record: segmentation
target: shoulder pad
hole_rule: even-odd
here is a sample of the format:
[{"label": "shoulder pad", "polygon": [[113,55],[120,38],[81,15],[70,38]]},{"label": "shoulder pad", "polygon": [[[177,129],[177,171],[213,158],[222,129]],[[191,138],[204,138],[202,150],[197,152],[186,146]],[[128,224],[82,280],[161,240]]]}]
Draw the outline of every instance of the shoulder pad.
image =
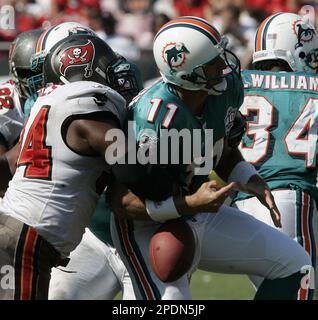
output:
[{"label": "shoulder pad", "polygon": [[71,103],[74,107],[72,113],[76,114],[81,113],[88,113],[98,111],[108,111],[114,114],[119,120],[122,126],[123,125],[127,110],[126,107],[126,100],[122,96],[112,89],[104,85],[89,81],[77,81],[79,82],[70,83],[63,86],[65,90],[61,89],[66,93],[65,99]]}]

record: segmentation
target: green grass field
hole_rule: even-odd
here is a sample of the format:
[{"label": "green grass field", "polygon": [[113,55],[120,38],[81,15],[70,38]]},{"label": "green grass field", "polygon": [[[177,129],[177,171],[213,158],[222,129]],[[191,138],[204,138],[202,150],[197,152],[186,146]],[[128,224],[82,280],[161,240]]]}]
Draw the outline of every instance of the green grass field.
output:
[{"label": "green grass field", "polygon": [[[229,275],[213,273],[201,271],[196,271],[192,277],[190,286],[193,300],[250,300],[254,298],[255,292],[248,279],[247,276],[235,275]],[[115,299],[119,301],[122,297],[120,292]]]},{"label": "green grass field", "polygon": [[255,292],[248,279],[247,276],[235,275],[229,275],[205,272],[203,271],[196,271],[193,275],[191,281],[191,286],[192,298],[195,300],[201,299],[204,300],[250,300],[254,298]]}]

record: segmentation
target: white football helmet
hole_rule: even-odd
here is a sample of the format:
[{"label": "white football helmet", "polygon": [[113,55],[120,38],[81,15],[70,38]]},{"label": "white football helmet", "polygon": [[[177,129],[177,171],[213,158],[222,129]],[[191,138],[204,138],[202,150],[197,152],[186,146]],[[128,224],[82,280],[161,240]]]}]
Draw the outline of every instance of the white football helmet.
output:
[{"label": "white football helmet", "polygon": [[[227,87],[227,83],[225,76],[237,68],[239,73],[239,62],[235,55],[225,49],[228,41],[226,37],[222,36],[210,23],[203,19],[192,16],[183,16],[170,21],[160,28],[155,37],[153,48],[154,56],[157,66],[165,82],[171,83],[189,90],[206,90],[209,94],[218,95],[226,91]],[[224,70],[224,74],[220,82],[211,88],[207,83],[213,79],[207,77],[204,71],[203,67],[208,64],[212,64],[217,57],[221,57],[225,62],[228,73]]]},{"label": "white football helmet", "polygon": [[64,22],[48,29],[43,32],[40,37],[37,43],[35,52],[31,58],[31,70],[35,72],[39,73],[37,78],[33,79],[34,83],[33,82],[34,87],[41,87],[43,84],[43,64],[46,56],[50,51],[53,46],[61,40],[66,38],[72,35],[80,35],[84,34],[98,36],[95,32],[89,28],[79,23],[75,22]]},{"label": "white football helmet", "polygon": [[294,72],[305,72],[316,73],[318,69],[318,36],[313,26],[302,17],[296,14],[290,13],[278,13],[267,18],[263,21],[256,32],[253,59],[253,63],[269,60],[284,60]]}]

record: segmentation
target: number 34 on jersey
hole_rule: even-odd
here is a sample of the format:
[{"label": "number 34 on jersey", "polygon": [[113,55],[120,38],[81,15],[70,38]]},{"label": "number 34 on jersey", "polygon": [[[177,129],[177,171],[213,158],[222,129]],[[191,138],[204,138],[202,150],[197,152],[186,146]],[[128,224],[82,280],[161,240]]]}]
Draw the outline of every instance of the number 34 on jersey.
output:
[{"label": "number 34 on jersey", "polygon": [[308,168],[315,168],[317,164],[317,159],[318,107],[318,93],[307,90],[262,90],[262,88],[246,90],[244,102],[240,109],[241,113],[247,118],[247,129],[246,134],[241,142],[239,147],[245,159],[256,166],[261,166],[265,161],[267,166],[282,166],[295,167],[295,159],[300,167],[302,162],[302,167]]}]

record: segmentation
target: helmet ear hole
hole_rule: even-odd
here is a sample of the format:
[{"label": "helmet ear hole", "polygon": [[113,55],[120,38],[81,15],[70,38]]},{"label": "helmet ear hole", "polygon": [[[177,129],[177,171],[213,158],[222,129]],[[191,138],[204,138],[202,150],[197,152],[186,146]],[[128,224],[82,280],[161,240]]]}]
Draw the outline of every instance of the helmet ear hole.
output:
[{"label": "helmet ear hole", "polygon": [[181,80],[181,82],[189,80],[188,79],[188,75],[186,71],[180,71],[176,73],[176,78]]},{"label": "helmet ear hole", "polygon": [[303,46],[299,46],[295,51],[295,57],[298,58],[303,59],[301,60],[305,59],[306,55],[306,53],[304,51]]},{"label": "helmet ear hole", "polygon": [[305,52],[303,51],[302,50],[299,54],[299,58],[304,59],[306,56]]}]

